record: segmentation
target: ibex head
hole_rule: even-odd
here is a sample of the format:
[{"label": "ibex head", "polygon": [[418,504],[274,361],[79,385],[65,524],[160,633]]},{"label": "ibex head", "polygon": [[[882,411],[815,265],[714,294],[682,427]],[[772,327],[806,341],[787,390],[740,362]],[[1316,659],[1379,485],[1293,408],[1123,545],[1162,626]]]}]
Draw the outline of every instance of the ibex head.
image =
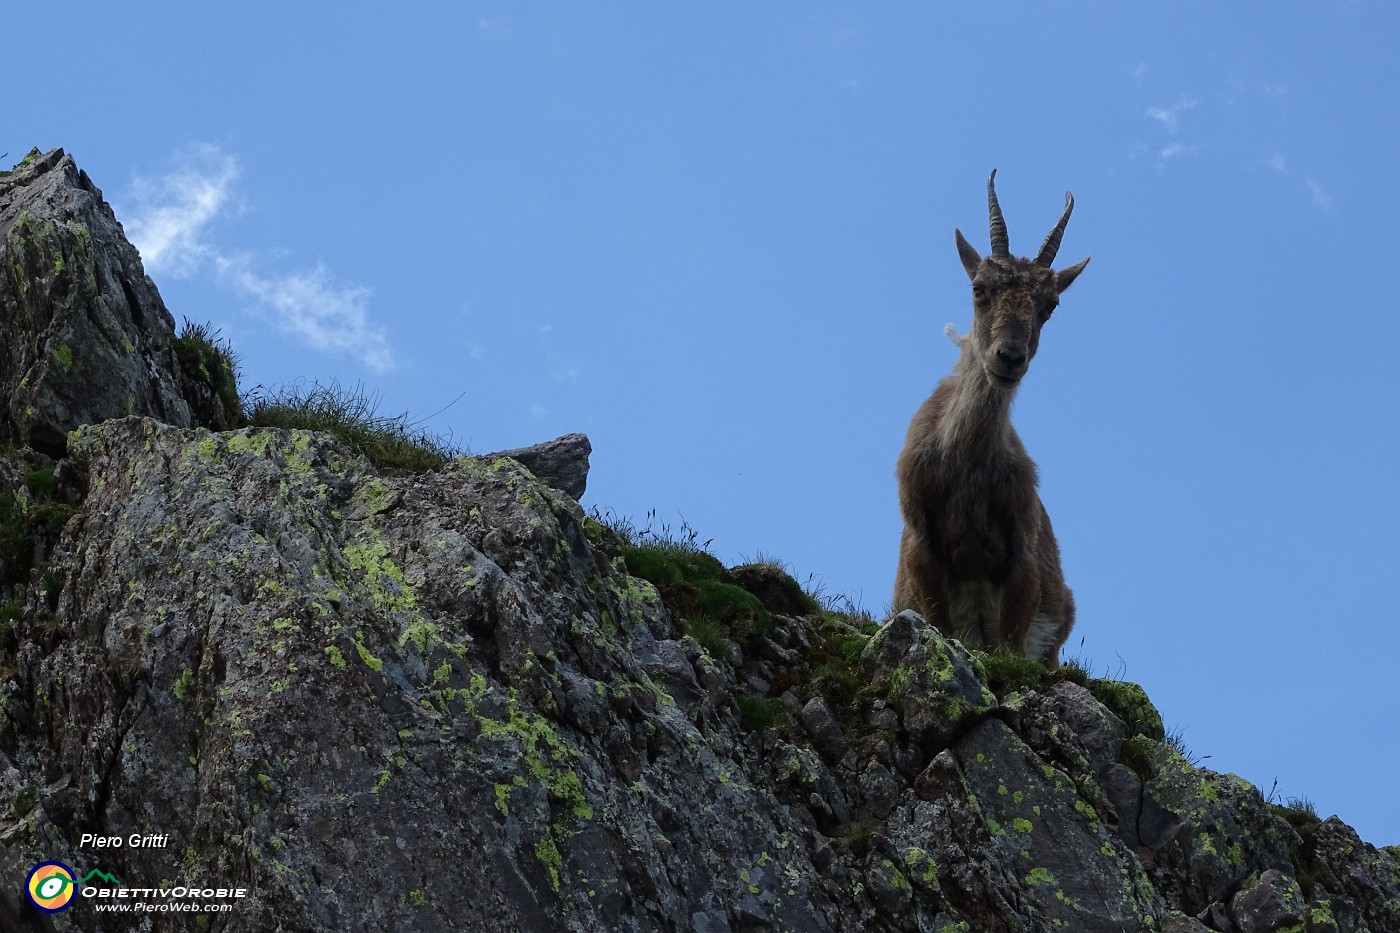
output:
[{"label": "ibex head", "polygon": [[995,169],[987,181],[992,252],[983,259],[957,229],[955,233],[958,252],[973,286],[974,318],[970,348],[975,362],[983,367],[993,385],[1008,390],[1016,388],[1037,351],[1040,331],[1058,304],[1058,295],[1067,289],[1089,262],[1089,258],[1057,272],[1051,267],[1073,207],[1073,197],[1067,192],[1065,209],[1033,261],[1010,254],[1008,233],[994,189]]}]

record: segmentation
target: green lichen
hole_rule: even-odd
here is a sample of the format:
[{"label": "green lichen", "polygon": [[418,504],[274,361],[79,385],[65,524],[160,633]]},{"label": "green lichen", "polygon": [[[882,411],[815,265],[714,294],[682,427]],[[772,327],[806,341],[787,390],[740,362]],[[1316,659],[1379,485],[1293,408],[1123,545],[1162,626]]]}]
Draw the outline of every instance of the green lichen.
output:
[{"label": "green lichen", "polygon": [[534,848],[535,855],[547,869],[550,876],[552,889],[556,892],[560,891],[562,859],[554,839],[547,837],[537,842]]},{"label": "green lichen", "polygon": [[890,872],[890,880],[893,887],[898,890],[907,891],[911,891],[912,887],[906,876],[889,860],[885,860],[884,864]]},{"label": "green lichen", "polygon": [[271,432],[263,431],[246,431],[227,435],[227,448],[231,454],[240,455],[254,455],[260,457],[267,457],[269,449],[274,441],[274,436]]},{"label": "green lichen", "polygon": [[507,702],[506,719],[498,720],[483,716],[476,716],[483,735],[509,737],[517,740],[526,769],[533,778],[541,783],[553,797],[567,806],[577,820],[591,820],[594,813],[585,796],[578,775],[568,763],[579,757],[579,753],[568,746],[544,717],[523,708],[513,695]]},{"label": "green lichen", "polygon": [[65,370],[70,372],[78,368],[78,364],[74,356],[72,349],[64,342],[58,342],[52,351],[52,355],[56,362]]},{"label": "green lichen", "polygon": [[357,653],[363,663],[372,670],[376,672],[381,672],[383,668],[383,661],[372,654],[361,639],[357,633],[355,644]]},{"label": "green lichen", "polygon": [[935,889],[938,885],[938,865],[930,853],[920,847],[911,847],[902,854],[906,866],[918,879],[925,886]]}]

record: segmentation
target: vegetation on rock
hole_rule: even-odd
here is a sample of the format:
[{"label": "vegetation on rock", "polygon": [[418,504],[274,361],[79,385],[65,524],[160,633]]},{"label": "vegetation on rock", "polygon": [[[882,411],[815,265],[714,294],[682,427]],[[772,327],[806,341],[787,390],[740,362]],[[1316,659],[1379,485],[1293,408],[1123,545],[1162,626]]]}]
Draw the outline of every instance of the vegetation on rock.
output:
[{"label": "vegetation on rock", "polygon": [[315,383],[270,390],[255,387],[244,403],[247,423],[253,426],[316,431],[334,435],[379,468],[415,472],[440,469],[461,452],[410,419],[407,414],[383,415],[378,412],[379,397],[361,387],[347,388],[333,382],[328,384]]}]

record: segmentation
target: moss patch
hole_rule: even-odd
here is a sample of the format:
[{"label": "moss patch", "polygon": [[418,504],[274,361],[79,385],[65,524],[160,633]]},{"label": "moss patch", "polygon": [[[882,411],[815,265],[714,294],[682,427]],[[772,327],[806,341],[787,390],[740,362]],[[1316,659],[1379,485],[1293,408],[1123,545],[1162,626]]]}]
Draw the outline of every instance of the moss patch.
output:
[{"label": "moss patch", "polygon": [[1142,687],[1137,684],[1123,681],[1101,679],[1092,681],[1088,687],[1096,698],[1127,725],[1130,735],[1140,735],[1157,742],[1162,742],[1167,738],[1160,714],[1152,704]]}]

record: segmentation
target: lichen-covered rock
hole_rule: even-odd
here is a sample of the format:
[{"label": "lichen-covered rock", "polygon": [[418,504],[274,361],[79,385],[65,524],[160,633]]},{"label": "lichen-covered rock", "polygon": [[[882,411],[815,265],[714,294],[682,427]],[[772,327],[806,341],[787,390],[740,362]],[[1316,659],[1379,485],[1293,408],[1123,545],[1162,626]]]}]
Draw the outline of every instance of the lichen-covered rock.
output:
[{"label": "lichen-covered rock", "polygon": [[1163,911],[1163,904],[1136,858],[1113,836],[1070,775],[1041,758],[1004,723],[993,718],[978,725],[930,764],[915,786],[924,802],[902,810],[893,821],[891,836],[912,841],[921,838],[945,880],[944,893],[976,930],[1032,928],[1033,917],[1046,926],[1088,931],[1139,929]]},{"label": "lichen-covered rock", "polygon": [[[43,857],[93,862],[77,845],[77,826],[112,834],[170,833],[169,851],[122,849],[102,864],[123,877],[243,886],[258,894],[239,906],[241,928],[347,929],[662,930],[677,916],[735,917],[736,904],[787,929],[834,929],[839,911],[809,893],[818,880],[800,840],[810,821],[763,805],[738,753],[733,712],[696,687],[681,701],[666,688],[696,682],[685,652],[653,633],[668,628],[652,587],[595,561],[583,536],[578,505],[508,460],[462,459],[440,473],[387,479],[327,436],[267,429],[216,434],[130,418],[78,430],[69,443],[91,483],[81,514],[71,523],[52,569],[63,581],[51,637],[23,644],[15,677],[23,697],[4,728],[6,800],[26,786],[39,787],[35,807],[0,854],[0,868],[10,876]],[[100,916],[76,908],[69,916],[84,928],[103,929]],[[727,741],[707,740],[690,717],[726,731]]]},{"label": "lichen-covered rock", "polygon": [[491,462],[502,456],[515,460],[546,484],[567,494],[577,501],[581,499],[586,489],[592,445],[585,434],[573,433],[540,444],[482,455],[481,459]]},{"label": "lichen-covered rock", "polygon": [[1296,880],[1275,869],[1270,869],[1262,874],[1254,885],[1241,889],[1233,899],[1230,909],[1240,933],[1274,933],[1288,926],[1298,927],[1306,912],[1306,901]]},{"label": "lichen-covered rock", "polygon": [[1379,849],[1361,840],[1353,829],[1334,816],[1322,821],[1311,833],[1303,848],[1306,872],[1316,879],[1311,893],[1308,916],[1309,930],[1369,931],[1400,930],[1400,845]]},{"label": "lichen-covered rock", "polygon": [[883,684],[899,717],[899,725],[915,745],[933,755],[981,715],[995,707],[996,699],[981,679],[978,665],[960,643],[947,639],[917,613],[907,609],[886,623],[867,645],[860,659],[869,682]]},{"label": "lichen-covered rock", "polygon": [[130,415],[146,415],[183,427],[194,423],[173,346],[175,324],[99,189],[60,148],[45,154],[34,151],[11,173],[0,178],[0,402],[3,406],[0,436],[59,456],[67,433],[78,426]]},{"label": "lichen-covered rock", "polygon": [[1237,776],[1195,768],[1170,747],[1159,745],[1152,763],[1153,774],[1144,784],[1143,799],[1144,810],[1139,827],[1146,846],[1150,874],[1169,905],[1196,917],[1216,904],[1226,905],[1247,879],[1273,869],[1292,877],[1296,872],[1290,853],[1293,832],[1272,814],[1258,789]]}]

